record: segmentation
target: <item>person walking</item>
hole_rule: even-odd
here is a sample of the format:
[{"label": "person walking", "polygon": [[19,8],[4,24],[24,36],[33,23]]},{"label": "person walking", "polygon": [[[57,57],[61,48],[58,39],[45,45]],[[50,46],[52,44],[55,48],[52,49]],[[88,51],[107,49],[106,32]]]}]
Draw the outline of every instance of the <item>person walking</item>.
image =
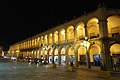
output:
[{"label": "person walking", "polygon": [[69,62],[70,60],[70,66],[73,66],[74,59],[75,58],[71,56]]},{"label": "person walking", "polygon": [[114,65],[113,66],[115,71],[116,71],[117,65],[117,61],[118,63],[117,58],[113,58],[113,61]]}]

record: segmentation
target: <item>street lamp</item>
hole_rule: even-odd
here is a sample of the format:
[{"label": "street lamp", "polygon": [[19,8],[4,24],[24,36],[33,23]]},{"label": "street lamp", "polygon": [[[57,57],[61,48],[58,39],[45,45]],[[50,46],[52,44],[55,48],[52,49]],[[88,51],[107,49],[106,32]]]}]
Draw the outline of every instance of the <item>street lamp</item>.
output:
[{"label": "street lamp", "polygon": [[85,46],[86,50],[86,63],[88,68],[91,68],[90,57],[89,50],[90,42],[89,42],[87,37],[85,37],[85,41],[83,41],[83,45]]}]

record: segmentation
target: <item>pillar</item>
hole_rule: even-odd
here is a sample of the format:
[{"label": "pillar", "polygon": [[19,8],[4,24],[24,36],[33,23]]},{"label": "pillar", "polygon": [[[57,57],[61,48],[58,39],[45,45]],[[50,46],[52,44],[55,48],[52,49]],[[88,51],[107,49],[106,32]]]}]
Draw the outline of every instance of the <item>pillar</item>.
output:
[{"label": "pillar", "polygon": [[58,51],[58,65],[61,65],[61,53],[59,52],[61,52],[59,48]]},{"label": "pillar", "polygon": [[67,29],[65,29],[65,41],[67,44],[68,39],[67,41]]},{"label": "pillar", "polygon": [[47,50],[47,60],[49,64],[49,50]]},{"label": "pillar", "polygon": [[52,52],[52,64],[54,64],[54,49],[52,48],[53,49]]},{"label": "pillar", "polygon": [[100,14],[99,19],[100,17],[99,21],[99,25],[100,35],[101,39],[100,39],[102,43],[101,46],[102,44],[101,58],[102,56],[102,65],[104,69],[104,70],[109,71],[113,70],[112,69],[112,66],[110,52],[109,44],[108,31],[107,22],[106,9],[105,7],[101,7],[100,10]]},{"label": "pillar", "polygon": [[58,31],[58,44],[60,44],[60,33]]},{"label": "pillar", "polygon": [[41,60],[41,49],[39,49],[39,57]]},{"label": "pillar", "polygon": [[90,57],[89,51],[86,47],[86,62],[87,60],[86,64],[87,62],[87,67],[90,68],[91,68]]},{"label": "pillar", "polygon": [[89,38],[88,33],[87,26],[83,27],[85,28],[85,35],[86,47],[85,45],[86,51],[86,63],[88,68],[91,68],[90,57],[89,51],[89,47],[87,46],[88,40],[88,36]]},{"label": "pillar", "polygon": [[[69,66],[69,56],[68,56],[68,51],[67,50],[65,51],[65,56],[66,56],[66,67],[68,67]],[[65,48],[66,49],[66,48]]]},{"label": "pillar", "polygon": [[102,42],[102,51],[101,55],[102,59],[102,63],[104,70],[109,71],[113,70],[112,69],[112,64],[111,60],[110,51],[107,40],[106,41],[102,40],[105,42]]},{"label": "pillar", "polygon": [[52,46],[54,43],[54,33],[52,33]]},{"label": "pillar", "polygon": [[74,52],[75,56],[75,66],[78,67],[79,66],[78,61],[78,52],[76,48],[75,48]]},{"label": "pillar", "polygon": [[76,42],[76,28],[74,28],[74,42]]}]

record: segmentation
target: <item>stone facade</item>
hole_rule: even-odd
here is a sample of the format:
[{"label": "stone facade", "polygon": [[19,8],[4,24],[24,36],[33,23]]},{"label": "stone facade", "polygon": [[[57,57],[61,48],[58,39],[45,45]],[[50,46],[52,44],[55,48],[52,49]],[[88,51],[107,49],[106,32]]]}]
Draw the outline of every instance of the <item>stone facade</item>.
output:
[{"label": "stone facade", "polygon": [[85,64],[89,67],[87,68],[91,68],[91,64],[93,66],[98,66],[102,65],[103,66],[105,70],[112,70],[112,57],[117,56],[117,58],[120,58],[120,9],[117,9],[107,8],[103,6],[102,6],[97,9],[91,12],[85,14],[77,18],[57,26],[49,30],[29,38],[14,44],[10,46],[9,51],[9,55],[12,56],[16,56],[16,57],[21,59],[27,57],[35,58],[36,57],[42,58],[50,63],[55,63],[59,65],[64,65],[69,66],[69,60],[72,58],[70,57],[74,58],[74,64],[77,68],[79,65],[79,64],[83,65]]}]

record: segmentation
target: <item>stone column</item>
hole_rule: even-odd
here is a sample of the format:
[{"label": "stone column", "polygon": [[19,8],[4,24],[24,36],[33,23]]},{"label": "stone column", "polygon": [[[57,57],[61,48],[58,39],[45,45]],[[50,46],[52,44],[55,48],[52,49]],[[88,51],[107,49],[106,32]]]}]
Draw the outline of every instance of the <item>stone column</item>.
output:
[{"label": "stone column", "polygon": [[58,30],[58,44],[60,44],[60,35]]},{"label": "stone column", "polygon": [[110,49],[109,46],[110,48],[109,43],[110,42],[108,36],[108,32],[107,19],[106,8],[104,6],[100,8],[100,11],[99,20],[100,18],[99,23],[100,37],[102,39],[100,39],[102,43],[101,46],[102,44],[101,58],[102,56],[102,63],[103,69],[107,71],[111,71],[112,70],[112,66],[110,53]]},{"label": "stone column", "polygon": [[88,33],[87,26],[83,27],[85,28],[85,39],[86,43],[85,41],[86,45],[85,43],[86,53],[86,59],[87,67],[90,68],[91,68],[90,58],[89,49],[87,45],[89,43],[88,40],[88,36],[89,38]]},{"label": "stone column", "polygon": [[54,49],[52,48],[53,49],[52,52],[52,64],[54,64]]},{"label": "stone column", "polygon": [[47,50],[47,60],[49,64],[49,50]]},{"label": "stone column", "polygon": [[47,45],[49,45],[49,33],[47,36]]},{"label": "stone column", "polygon": [[61,56],[60,49],[58,49],[58,65],[61,65]]},{"label": "stone column", "polygon": [[76,28],[74,28],[74,42],[76,42]]},{"label": "stone column", "polygon": [[52,46],[54,43],[54,33],[52,33]]},{"label": "stone column", "polygon": [[109,40],[103,39],[102,42],[102,53],[101,51],[102,63],[103,69],[107,71],[111,71],[112,69],[112,65],[110,53],[110,49],[108,45],[110,44],[107,42]]},{"label": "stone column", "polygon": [[39,49],[39,57],[41,60],[41,49]]},{"label": "stone column", "polygon": [[[65,54],[66,60],[66,67],[70,66],[69,65],[69,57],[68,52],[69,51],[65,50]],[[65,47],[65,49],[66,49],[66,48]]]},{"label": "stone column", "polygon": [[79,66],[78,61],[78,53],[77,49],[74,50],[75,58],[75,66],[78,67]]},{"label": "stone column", "polygon": [[67,44],[68,39],[67,41],[67,29],[65,29],[65,41]]}]

